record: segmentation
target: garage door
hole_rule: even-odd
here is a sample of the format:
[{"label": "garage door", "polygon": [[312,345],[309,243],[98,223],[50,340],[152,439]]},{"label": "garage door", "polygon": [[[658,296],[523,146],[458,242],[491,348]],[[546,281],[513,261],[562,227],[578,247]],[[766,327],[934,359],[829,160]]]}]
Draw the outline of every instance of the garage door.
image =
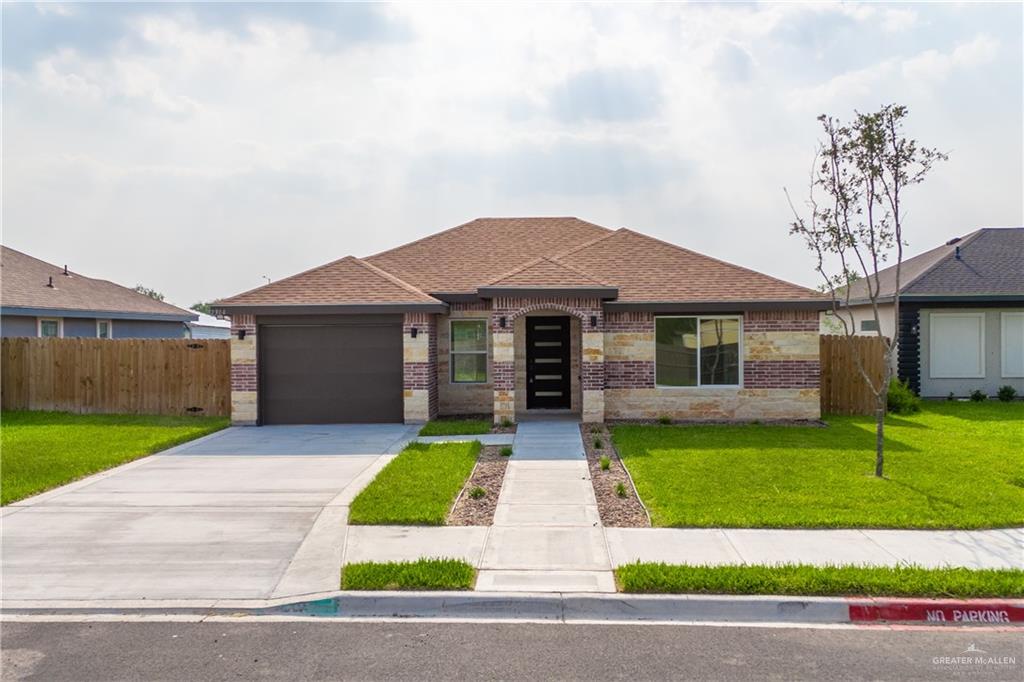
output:
[{"label": "garage door", "polygon": [[257,337],[260,373],[260,422],[266,424],[371,423],[403,421],[403,361],[401,316],[338,316],[300,319],[259,318]]}]

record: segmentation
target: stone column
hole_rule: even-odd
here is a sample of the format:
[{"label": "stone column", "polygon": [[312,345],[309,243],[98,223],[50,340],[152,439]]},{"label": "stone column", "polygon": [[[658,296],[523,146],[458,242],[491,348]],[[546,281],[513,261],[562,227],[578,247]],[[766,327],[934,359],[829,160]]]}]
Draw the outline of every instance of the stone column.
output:
[{"label": "stone column", "polygon": [[[515,358],[513,322],[503,311],[495,311],[492,315],[491,323],[492,333],[492,354],[491,377],[493,388],[493,419],[496,424],[506,420],[514,422],[516,417],[515,408]],[[506,317],[506,326],[501,328],[500,321],[501,317]]]},{"label": "stone column", "polygon": [[604,396],[605,374],[604,351],[604,330],[586,329],[582,335],[582,355],[581,372],[583,388],[582,405],[582,421],[588,423],[600,423],[604,421]]},{"label": "stone column", "polygon": [[[236,425],[256,425],[258,417],[256,330],[254,315],[232,315],[231,320],[231,336],[230,345],[231,367],[230,375],[231,391],[231,424]],[[243,331],[244,338],[238,338]]]},{"label": "stone column", "polygon": [[[423,423],[437,416],[438,403],[437,386],[437,340],[435,315],[430,314],[410,313],[405,315],[403,327],[403,397],[405,423]],[[412,331],[415,327],[416,337],[412,337]]]}]

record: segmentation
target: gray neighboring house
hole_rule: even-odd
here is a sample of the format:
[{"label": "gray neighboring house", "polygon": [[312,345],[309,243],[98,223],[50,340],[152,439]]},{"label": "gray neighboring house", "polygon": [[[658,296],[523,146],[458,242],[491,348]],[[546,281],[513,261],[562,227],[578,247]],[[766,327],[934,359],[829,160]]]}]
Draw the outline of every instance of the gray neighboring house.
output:
[{"label": "gray neighboring house", "polygon": [[0,336],[7,337],[142,338],[182,338],[186,336],[186,323],[199,318],[195,313],[161,302],[109,281],[90,278],[62,267],[45,262],[3,245],[0,260]]},{"label": "gray neighboring house", "polygon": [[[881,331],[887,336],[898,335],[897,374],[923,397],[965,396],[977,388],[993,396],[1001,385],[1010,385],[1024,395],[1024,228],[983,228],[909,259],[902,263],[898,320],[894,309],[895,265],[879,272]],[[867,281],[860,281],[851,287],[851,307],[840,313],[855,325],[858,333],[875,334],[874,320],[867,292]],[[833,319],[822,326],[837,324]]]}]

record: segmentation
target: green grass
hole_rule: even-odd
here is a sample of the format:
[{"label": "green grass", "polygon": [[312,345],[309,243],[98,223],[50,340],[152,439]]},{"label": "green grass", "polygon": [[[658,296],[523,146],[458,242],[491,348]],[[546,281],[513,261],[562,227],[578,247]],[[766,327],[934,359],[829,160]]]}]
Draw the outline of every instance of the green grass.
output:
[{"label": "green grass", "polygon": [[216,431],[228,425],[226,418],[134,415],[86,415],[52,412],[7,411],[0,414],[0,504],[7,504],[72,481]]},{"label": "green grass", "polygon": [[472,471],[481,446],[478,441],[468,442],[438,443],[412,443],[384,468],[372,482],[356,497],[350,508],[349,523],[365,525],[444,525],[450,506]]},{"label": "green grass", "polygon": [[1024,597],[1024,570],[976,570],[961,568],[886,567],[785,565],[767,566],[749,565],[700,566],[636,563],[619,567],[615,573],[621,591],[636,593],[681,593],[858,596],[902,596],[947,598]]},{"label": "green grass", "polygon": [[1024,426],[1024,403],[925,403],[920,414],[887,417],[885,479],[873,477],[875,426],[870,417],[829,417],[827,428],[759,425],[650,426],[624,425],[613,427],[613,439],[656,526],[699,527],[805,527],[970,528],[1017,526],[1024,524]]},{"label": "green grass", "polygon": [[472,590],[476,575],[475,569],[465,561],[450,559],[420,559],[416,561],[379,563],[373,562],[347,564],[343,569],[340,589],[347,590]]},{"label": "green grass", "polygon": [[490,421],[479,419],[440,419],[427,422],[419,432],[419,436],[435,436],[468,435],[486,434],[491,432],[492,425]]}]

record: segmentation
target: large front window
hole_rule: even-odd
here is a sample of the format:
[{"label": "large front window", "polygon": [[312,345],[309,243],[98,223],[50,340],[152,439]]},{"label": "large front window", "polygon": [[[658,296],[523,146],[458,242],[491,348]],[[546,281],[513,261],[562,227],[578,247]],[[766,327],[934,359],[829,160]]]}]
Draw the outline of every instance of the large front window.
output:
[{"label": "large front window", "polygon": [[740,342],[742,330],[740,317],[659,316],[655,318],[656,353],[655,358],[656,385],[671,387],[704,386],[738,386],[740,382],[741,353]]},{"label": "large front window", "polygon": [[485,383],[487,379],[487,320],[451,320],[450,328],[451,349],[450,353],[451,381],[455,383]]}]

